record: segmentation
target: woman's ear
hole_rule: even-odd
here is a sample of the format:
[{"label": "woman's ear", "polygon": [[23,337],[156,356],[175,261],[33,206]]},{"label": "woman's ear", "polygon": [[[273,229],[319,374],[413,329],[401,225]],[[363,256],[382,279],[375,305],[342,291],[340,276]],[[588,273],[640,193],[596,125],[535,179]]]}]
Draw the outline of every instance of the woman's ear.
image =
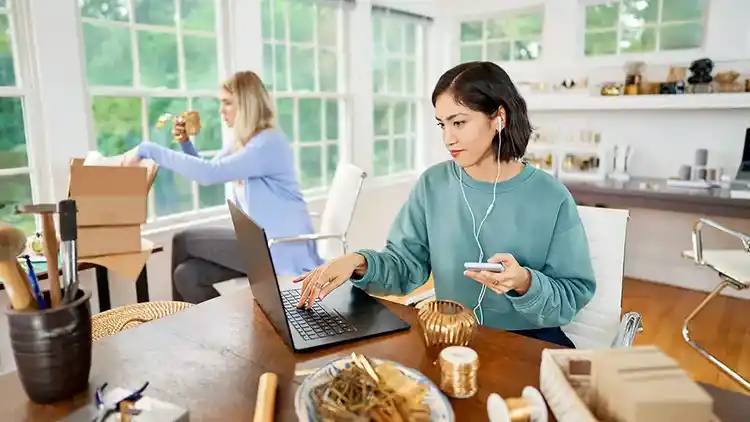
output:
[{"label": "woman's ear", "polygon": [[507,122],[506,115],[504,108],[502,106],[498,108],[497,115],[498,125],[498,130],[502,130],[503,129],[507,126]]}]

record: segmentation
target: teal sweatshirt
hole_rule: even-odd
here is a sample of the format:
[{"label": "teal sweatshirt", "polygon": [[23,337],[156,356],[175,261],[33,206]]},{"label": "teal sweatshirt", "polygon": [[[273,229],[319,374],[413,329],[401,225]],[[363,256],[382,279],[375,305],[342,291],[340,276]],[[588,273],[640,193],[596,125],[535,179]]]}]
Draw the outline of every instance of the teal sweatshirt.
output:
[{"label": "teal sweatshirt", "polygon": [[[522,330],[565,325],[589,302],[595,291],[595,281],[586,235],[573,198],[563,184],[550,175],[527,164],[517,176],[497,184],[495,204],[479,235],[485,261],[497,253],[511,253],[519,264],[531,272],[531,286],[521,297],[514,291],[500,295],[487,288],[482,304],[484,325],[502,330]],[[451,160],[433,166],[423,173],[392,225],[384,251],[366,250],[356,251],[367,259],[367,273],[360,279],[351,279],[353,284],[372,293],[405,295],[424,284],[433,272],[436,298],[458,301],[470,310],[476,306],[482,285],[463,275],[465,262],[477,262],[479,250],[473,235],[471,215],[462,195],[458,172],[462,172],[465,195],[474,211],[477,227],[493,198],[493,183],[474,180]]]}]

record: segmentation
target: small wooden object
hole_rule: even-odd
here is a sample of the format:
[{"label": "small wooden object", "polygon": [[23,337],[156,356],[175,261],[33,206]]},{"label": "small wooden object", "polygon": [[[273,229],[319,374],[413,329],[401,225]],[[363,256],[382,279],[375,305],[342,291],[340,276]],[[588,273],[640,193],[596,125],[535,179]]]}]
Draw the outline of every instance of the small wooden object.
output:
[{"label": "small wooden object", "polygon": [[47,264],[51,304],[52,308],[60,306],[62,301],[62,297],[59,279],[59,272],[55,270],[59,267],[58,257],[59,251],[59,245],[53,218],[53,214],[49,213],[41,213],[42,221],[42,233],[44,249],[44,253]]},{"label": "small wooden object", "polygon": [[254,416],[253,422],[270,422],[274,421],[274,412],[276,392],[278,380],[277,375],[273,373],[265,373],[260,376]]}]

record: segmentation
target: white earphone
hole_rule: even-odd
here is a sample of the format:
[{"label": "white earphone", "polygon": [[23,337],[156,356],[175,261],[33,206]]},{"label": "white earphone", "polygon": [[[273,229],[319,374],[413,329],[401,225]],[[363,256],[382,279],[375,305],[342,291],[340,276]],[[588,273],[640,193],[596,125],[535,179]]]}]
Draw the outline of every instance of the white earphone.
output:
[{"label": "white earphone", "polygon": [[[500,149],[502,142],[501,134],[503,127],[503,121],[502,117],[498,112],[498,134],[497,169],[497,175],[493,187],[493,197],[491,202],[487,209],[477,229],[476,222],[473,210],[466,196],[462,181],[462,172],[459,168],[459,183],[464,201],[468,208],[471,216],[473,228],[472,232],[479,250],[479,257],[477,262],[483,262],[484,254],[479,238],[482,226],[490,214],[494,206],[496,198],[496,188],[500,175]],[[481,326],[483,323],[483,314],[481,306],[487,287],[482,285],[477,304],[473,309],[474,314],[477,321]]]}]

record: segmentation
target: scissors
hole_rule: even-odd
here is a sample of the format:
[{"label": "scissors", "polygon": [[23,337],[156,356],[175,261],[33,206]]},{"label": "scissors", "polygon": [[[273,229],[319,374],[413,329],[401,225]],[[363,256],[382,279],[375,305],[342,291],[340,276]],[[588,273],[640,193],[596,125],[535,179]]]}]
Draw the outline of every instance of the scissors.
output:
[{"label": "scissors", "polygon": [[[94,422],[103,422],[112,414],[120,411],[120,405],[124,402],[135,402],[142,398],[142,394],[150,383],[146,382],[144,385],[127,396],[123,398],[111,406],[105,406],[103,398],[103,391],[109,384],[105,383],[96,390],[95,397],[95,404],[98,412]],[[141,412],[137,409],[128,409],[127,412],[131,415],[135,415]]]}]

